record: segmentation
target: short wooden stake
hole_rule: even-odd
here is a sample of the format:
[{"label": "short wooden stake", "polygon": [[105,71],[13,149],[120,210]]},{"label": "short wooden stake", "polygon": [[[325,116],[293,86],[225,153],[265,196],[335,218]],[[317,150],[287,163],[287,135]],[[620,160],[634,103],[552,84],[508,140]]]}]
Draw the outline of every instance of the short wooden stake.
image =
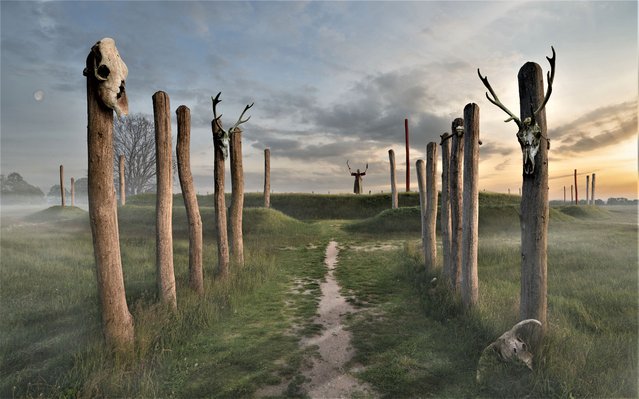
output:
[{"label": "short wooden stake", "polygon": [[389,156],[390,170],[391,194],[392,205],[392,209],[398,208],[398,197],[396,177],[396,171],[395,154],[393,148],[388,151]]}]

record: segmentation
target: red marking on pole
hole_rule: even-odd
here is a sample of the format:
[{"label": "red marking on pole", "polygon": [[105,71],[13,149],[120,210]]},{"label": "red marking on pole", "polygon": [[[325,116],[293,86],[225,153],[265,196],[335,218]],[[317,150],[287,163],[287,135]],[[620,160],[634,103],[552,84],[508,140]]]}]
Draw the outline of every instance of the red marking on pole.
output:
[{"label": "red marking on pole", "polygon": [[405,140],[406,146],[405,144],[406,150],[406,192],[410,192],[410,162],[409,149],[410,151],[409,142],[409,141],[408,119],[405,119]]}]

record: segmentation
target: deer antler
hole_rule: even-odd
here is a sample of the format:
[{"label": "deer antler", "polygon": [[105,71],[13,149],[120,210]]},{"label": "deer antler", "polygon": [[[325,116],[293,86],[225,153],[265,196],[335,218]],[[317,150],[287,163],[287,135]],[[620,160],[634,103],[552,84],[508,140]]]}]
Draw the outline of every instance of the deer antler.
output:
[{"label": "deer antler", "polygon": [[251,105],[246,105],[246,106],[235,124],[229,129],[229,133],[230,131],[231,133],[241,124],[247,122],[250,118],[252,116],[250,116],[242,121],[242,118],[248,109],[249,109],[255,104],[253,103],[249,104]]},{"label": "deer antler", "polygon": [[347,159],[346,163],[350,173],[351,171],[352,173],[351,168],[349,164],[349,162]]},{"label": "deer antler", "polygon": [[510,116],[509,118],[504,121],[505,122],[514,121],[521,130],[522,126],[520,119],[517,117],[501,103],[491,86],[489,82],[487,77],[482,77],[482,76],[478,67],[477,71],[480,79],[493,97],[492,99],[487,92],[485,97],[492,103],[500,108]]},{"label": "deer antler", "polygon": [[551,71],[547,72],[548,85],[548,89],[546,94],[542,103],[533,113],[535,117],[544,107],[548,101],[552,92],[552,86],[554,78],[555,70],[555,66],[556,54],[553,46],[551,46],[552,52],[552,57],[546,57],[549,62],[551,66]]},{"label": "deer antler", "polygon": [[222,115],[217,116],[216,111],[216,107],[222,100],[219,99],[221,92],[218,92],[218,93],[215,98],[211,97],[212,99],[212,104],[214,119],[214,121],[219,129],[223,132],[226,133],[223,129],[220,123],[220,119]]}]

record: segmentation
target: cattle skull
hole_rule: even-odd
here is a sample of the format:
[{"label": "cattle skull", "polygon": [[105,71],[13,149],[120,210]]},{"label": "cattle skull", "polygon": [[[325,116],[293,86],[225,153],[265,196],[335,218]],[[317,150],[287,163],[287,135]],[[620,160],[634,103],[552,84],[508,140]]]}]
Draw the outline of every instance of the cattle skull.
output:
[{"label": "cattle skull", "polygon": [[[482,77],[478,68],[478,74],[480,79],[492,95],[492,99],[487,92],[486,95],[489,101],[500,108],[510,116],[504,122],[515,121],[519,129],[517,133],[517,137],[521,147],[523,155],[523,171],[524,175],[533,175],[535,167],[535,155],[539,152],[540,140],[543,137],[541,128],[537,122],[536,118],[538,114],[545,106],[552,92],[552,86],[554,78],[555,68],[555,51],[552,46],[552,57],[546,57],[551,66],[551,71],[547,72],[548,85],[548,89],[542,102],[537,109],[531,109],[531,116],[524,118],[523,122],[502,104],[493,90],[488,81],[487,77]],[[547,144],[549,149],[549,142],[546,137]]]},{"label": "cattle skull", "polygon": [[98,94],[103,103],[109,108],[114,110],[119,117],[128,114],[128,102],[125,89],[125,83],[128,73],[128,69],[126,65],[122,60],[115,45],[115,41],[111,38],[104,38],[96,43],[91,50],[94,56],[93,75],[98,81]]}]

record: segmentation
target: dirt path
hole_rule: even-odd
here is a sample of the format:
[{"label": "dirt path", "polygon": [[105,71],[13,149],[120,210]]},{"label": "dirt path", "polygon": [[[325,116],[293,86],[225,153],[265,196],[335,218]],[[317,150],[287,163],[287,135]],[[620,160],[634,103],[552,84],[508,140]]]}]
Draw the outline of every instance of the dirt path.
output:
[{"label": "dirt path", "polygon": [[340,293],[340,287],[334,276],[339,251],[337,242],[331,241],[326,250],[325,264],[328,270],[325,282],[321,283],[320,287],[322,295],[319,305],[318,316],[314,322],[323,325],[323,331],[321,335],[305,339],[300,343],[304,346],[318,346],[319,357],[313,357],[311,369],[303,372],[308,381],[302,387],[311,398],[334,398],[351,397],[355,394],[368,397],[376,396],[371,387],[367,384],[361,382],[351,375],[345,365],[354,356],[354,350],[351,345],[351,333],[344,329],[343,322],[345,316],[355,310]]}]

